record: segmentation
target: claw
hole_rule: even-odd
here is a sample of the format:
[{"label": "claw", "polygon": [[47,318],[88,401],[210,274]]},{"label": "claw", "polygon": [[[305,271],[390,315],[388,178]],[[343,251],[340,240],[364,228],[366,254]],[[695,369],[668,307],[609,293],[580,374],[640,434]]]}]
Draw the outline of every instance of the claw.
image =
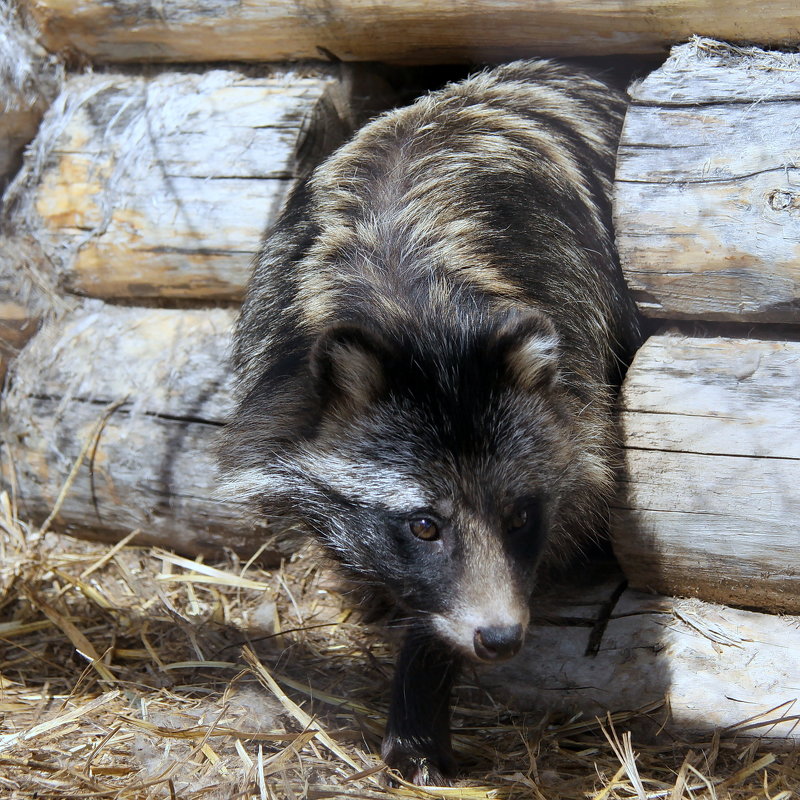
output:
[{"label": "claw", "polygon": [[452,779],[456,772],[456,765],[455,760],[451,753],[442,750],[434,753],[422,753],[411,744],[400,739],[388,739],[384,742],[383,751],[383,758],[386,764],[397,771],[408,782],[420,786],[430,786],[449,787],[453,785]]}]

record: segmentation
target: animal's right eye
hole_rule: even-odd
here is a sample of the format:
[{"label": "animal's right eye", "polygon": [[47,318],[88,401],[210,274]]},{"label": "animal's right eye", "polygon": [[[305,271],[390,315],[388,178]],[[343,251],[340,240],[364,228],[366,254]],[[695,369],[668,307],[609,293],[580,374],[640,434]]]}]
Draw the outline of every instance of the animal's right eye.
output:
[{"label": "animal's right eye", "polygon": [[438,539],[440,534],[437,524],[431,520],[426,518],[420,518],[409,521],[409,529],[414,536],[425,541],[432,541]]}]

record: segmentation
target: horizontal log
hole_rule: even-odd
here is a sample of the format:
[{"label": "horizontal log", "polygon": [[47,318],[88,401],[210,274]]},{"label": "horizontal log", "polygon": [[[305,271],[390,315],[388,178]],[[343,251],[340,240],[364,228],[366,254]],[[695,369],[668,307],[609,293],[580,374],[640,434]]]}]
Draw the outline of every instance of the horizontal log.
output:
[{"label": "horizontal log", "polygon": [[59,267],[67,290],[100,298],[169,298],[231,300],[240,298],[264,229],[274,219],[292,183],[346,137],[360,119],[366,104],[364,82],[351,70],[309,68],[302,70],[274,70],[257,78],[231,69],[198,73],[165,72],[154,77],[123,75],[84,75],[71,78],[43,124],[27,177],[28,205],[22,213],[28,230],[41,241]]},{"label": "horizontal log", "polygon": [[[225,547],[250,555],[268,541],[267,532],[248,523],[236,502],[216,497],[214,442],[232,404],[226,355],[233,312],[221,309],[199,311],[110,307],[98,301],[89,301],[74,312],[42,328],[12,366],[10,386],[3,399],[0,427],[3,432],[3,480],[17,497],[21,515],[39,525],[50,515],[65,484],[70,487],[50,527],[78,536],[116,541],[134,529],[142,530],[136,542],[157,544],[190,554],[218,552]],[[275,553],[285,552],[281,533],[270,545]],[[70,474],[77,462],[81,462],[70,484]]]},{"label": "horizontal log", "polygon": [[625,274],[643,313],[652,317],[800,323],[800,176],[796,120],[800,114],[800,54],[767,52],[753,48],[742,50],[700,40],[674,49],[668,62],[631,90],[631,101],[620,141],[616,178],[615,221],[619,253]]},{"label": "horizontal log", "polygon": [[625,446],[625,473],[614,517],[613,534],[615,551],[631,585],[673,595],[690,595],[713,601],[777,611],[800,612],[800,550],[796,533],[800,510],[800,342],[714,338],[704,339],[662,335],[651,337],[639,351],[629,371],[620,399],[622,433]]},{"label": "horizontal log", "polygon": [[101,61],[286,60],[313,58],[326,51],[343,60],[367,60],[429,63],[476,62],[502,60],[534,54],[571,55],[630,53],[660,53],[669,45],[698,33],[723,39],[787,45],[798,41],[798,16],[795,0],[776,0],[755,10],[752,2],[737,0],[726,4],[724,11],[699,0],[610,0],[601,5],[589,0],[500,0],[458,0],[435,4],[414,0],[395,0],[390,4],[369,0],[333,0],[322,5],[306,0],[243,4],[181,0],[160,6],[156,14],[144,2],[109,0],[27,0],[26,4],[41,27],[44,43],[53,50],[69,48]]},{"label": "horizontal log", "polygon": [[[767,739],[773,744],[796,747],[800,740],[797,709],[800,697],[800,663],[793,655],[800,651],[800,619],[745,611],[691,600],[654,596],[627,590],[602,621],[598,637],[598,620],[535,623],[530,627],[522,653],[506,664],[481,675],[481,683],[495,696],[516,708],[577,714],[586,722],[610,712],[637,709],[663,701],[668,715],[663,726],[682,741],[700,738],[707,741],[715,731],[739,738]],[[662,722],[655,713],[654,729]]]}]

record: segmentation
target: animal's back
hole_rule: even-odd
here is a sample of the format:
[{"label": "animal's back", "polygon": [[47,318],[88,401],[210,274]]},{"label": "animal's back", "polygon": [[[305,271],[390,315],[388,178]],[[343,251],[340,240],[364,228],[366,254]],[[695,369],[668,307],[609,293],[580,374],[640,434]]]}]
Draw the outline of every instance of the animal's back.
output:
[{"label": "animal's back", "polygon": [[614,380],[616,359],[630,353],[636,340],[635,316],[620,275],[611,230],[611,192],[614,158],[624,107],[622,99],[603,84],[550,62],[515,62],[430,94],[408,107],[384,115],[365,127],[295,191],[282,220],[260,255],[241,317],[235,352],[244,391],[292,350],[300,352],[331,322],[362,319],[387,331],[421,328],[457,317],[460,325],[470,325],[470,318],[524,305],[558,312],[554,319],[571,367],[579,373],[574,387],[581,392],[588,374]]}]

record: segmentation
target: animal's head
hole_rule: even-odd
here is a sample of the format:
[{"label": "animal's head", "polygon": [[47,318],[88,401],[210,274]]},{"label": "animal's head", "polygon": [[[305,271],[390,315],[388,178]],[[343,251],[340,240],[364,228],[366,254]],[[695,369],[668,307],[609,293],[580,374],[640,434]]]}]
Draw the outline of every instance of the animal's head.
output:
[{"label": "animal's head", "polygon": [[[459,653],[484,662],[510,657],[519,649],[529,618],[528,606],[536,571],[561,505],[569,502],[571,462],[575,456],[569,417],[558,400],[560,392],[558,337],[551,323],[537,312],[509,313],[500,320],[476,325],[406,326],[416,332],[395,337],[357,324],[336,325],[322,332],[311,349],[303,385],[294,385],[294,403],[303,419],[303,433],[256,455],[238,475],[238,489],[257,498],[266,513],[289,513],[301,516],[355,579],[386,588],[406,613],[425,624]],[[284,405],[279,417],[291,427],[291,412]],[[259,426],[256,417],[247,426]]]}]

